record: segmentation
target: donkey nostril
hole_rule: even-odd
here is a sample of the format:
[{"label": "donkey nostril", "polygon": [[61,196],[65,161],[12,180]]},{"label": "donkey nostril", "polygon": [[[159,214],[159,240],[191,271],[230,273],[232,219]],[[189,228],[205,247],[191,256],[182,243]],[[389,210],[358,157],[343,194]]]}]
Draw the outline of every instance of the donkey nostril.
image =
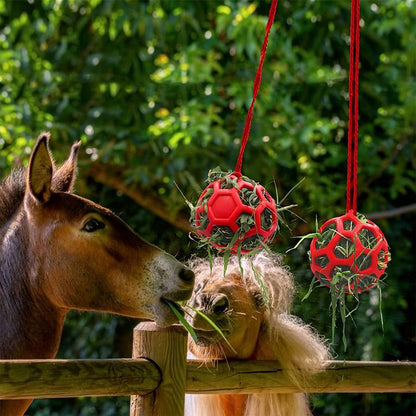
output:
[{"label": "donkey nostril", "polygon": [[222,296],[217,298],[213,303],[213,312],[216,314],[220,314],[225,312],[228,310],[229,306],[228,298],[224,295]]},{"label": "donkey nostril", "polygon": [[182,268],[179,273],[179,278],[183,281],[187,283],[193,283],[194,281],[194,274],[191,270],[186,268]]}]

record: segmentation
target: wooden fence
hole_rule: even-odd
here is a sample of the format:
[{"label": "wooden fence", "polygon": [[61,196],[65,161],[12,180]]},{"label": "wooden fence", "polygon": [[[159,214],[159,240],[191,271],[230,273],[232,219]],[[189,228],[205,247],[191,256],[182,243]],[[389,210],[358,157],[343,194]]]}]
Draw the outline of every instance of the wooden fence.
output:
[{"label": "wooden fence", "polygon": [[[182,416],[184,411],[184,401],[185,393],[200,394],[241,394],[265,392],[293,393],[299,390],[289,379],[285,370],[280,368],[277,361],[238,361],[220,362],[214,366],[207,366],[196,360],[187,361],[186,356],[187,334],[180,325],[164,329],[157,328],[153,323],[141,323],[134,330],[133,359],[87,360],[0,360],[0,398],[40,398],[94,396],[131,396],[131,405],[130,416]],[[312,393],[363,393],[367,392],[386,393],[390,392],[411,393],[416,392],[416,362],[386,362],[330,361],[326,370],[309,378],[301,390]]]}]

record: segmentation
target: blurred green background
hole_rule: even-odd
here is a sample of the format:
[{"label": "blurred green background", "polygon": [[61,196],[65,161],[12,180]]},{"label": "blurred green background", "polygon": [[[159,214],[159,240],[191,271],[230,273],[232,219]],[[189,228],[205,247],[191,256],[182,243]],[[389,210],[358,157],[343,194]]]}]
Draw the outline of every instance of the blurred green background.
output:
[{"label": "blurred green background", "polygon": [[[189,237],[188,210],[181,192],[193,203],[198,197],[210,168],[219,166],[224,170],[234,169],[270,5],[270,1],[113,0],[0,0],[0,178],[13,168],[26,163],[32,146],[40,130],[52,131],[51,146],[58,162],[65,159],[72,142],[80,138],[83,143],[77,192],[112,209],[145,238],[185,261],[193,253],[205,255]],[[349,1],[287,1],[281,0],[271,32],[263,77],[242,171],[274,192],[275,183],[280,199],[304,178],[283,204],[298,204],[275,240],[273,250],[283,253],[298,241],[292,238],[315,230],[315,218],[319,223],[345,212],[346,148],[348,117]],[[361,294],[359,308],[347,325],[348,349],[343,351],[338,325],[334,348],[335,358],[353,360],[416,360],[415,237],[416,3],[412,0],[362,1],[361,11],[359,163],[358,180],[358,209],[381,227],[389,243],[393,257],[382,287],[383,332],[380,321],[378,291]],[[128,357],[131,353],[131,334],[136,320],[101,314],[73,312],[68,316],[58,358]],[[401,394],[313,395],[314,415],[416,415],[415,395]],[[307,301],[300,302],[311,281],[306,244],[284,257],[296,277],[298,292],[294,311],[329,339],[331,335],[330,298],[327,288],[316,289]],[[34,401],[28,415],[128,415],[128,397]]]}]

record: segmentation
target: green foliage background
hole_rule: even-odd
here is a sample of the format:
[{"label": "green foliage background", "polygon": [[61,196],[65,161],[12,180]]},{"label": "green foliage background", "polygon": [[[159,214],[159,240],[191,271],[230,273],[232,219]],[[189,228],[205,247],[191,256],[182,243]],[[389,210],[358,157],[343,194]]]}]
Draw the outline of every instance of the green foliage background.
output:
[{"label": "green foliage background", "polygon": [[[77,192],[113,209],[144,237],[184,260],[197,251],[183,223],[189,215],[179,187],[189,201],[196,201],[209,169],[219,165],[223,170],[232,170],[235,164],[270,5],[269,1],[111,0],[0,0],[0,177],[4,177],[13,167],[25,164],[38,132],[48,129],[52,134],[51,146],[58,161],[64,160],[71,143],[80,137],[83,143]],[[283,204],[297,204],[296,215],[286,215],[287,226],[282,229],[272,249],[283,252],[296,243],[292,237],[314,231],[316,217],[320,223],[345,211],[346,146],[348,118],[349,5],[347,0],[279,1],[276,22],[272,29],[257,105],[242,172],[273,190],[275,181],[280,198],[302,179],[306,179]],[[359,210],[364,213],[385,212],[415,203],[416,4],[413,0],[362,1],[358,202]],[[384,334],[380,323],[378,293],[362,293],[360,308],[347,328],[349,348],[344,352],[338,337],[334,350],[338,359],[415,360],[415,216],[413,212],[392,216],[384,214],[377,221],[390,243],[392,258],[382,292]],[[59,357],[113,357],[130,355],[132,319],[75,312],[68,316]],[[315,395],[313,401],[315,415],[415,415],[415,396],[398,394],[368,395]],[[311,280],[305,244],[285,257],[296,277],[299,291],[295,312],[330,338],[329,292],[317,288],[306,302],[300,302]],[[128,398],[88,399],[36,401],[29,410],[29,415],[128,415]]]}]

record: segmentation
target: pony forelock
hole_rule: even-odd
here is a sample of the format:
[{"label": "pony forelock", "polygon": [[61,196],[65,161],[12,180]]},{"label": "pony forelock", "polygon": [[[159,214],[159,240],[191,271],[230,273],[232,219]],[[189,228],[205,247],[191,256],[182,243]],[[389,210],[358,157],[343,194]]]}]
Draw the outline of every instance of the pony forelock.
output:
[{"label": "pony forelock", "polygon": [[[264,308],[262,326],[259,334],[255,351],[252,359],[265,360],[277,360],[288,375],[292,383],[302,390],[302,386],[307,385],[309,377],[324,368],[329,356],[329,350],[326,344],[313,328],[306,324],[299,318],[290,314],[295,289],[294,278],[287,267],[282,264],[282,255],[262,251],[251,258],[239,258],[235,256],[230,257],[225,269],[223,257],[215,257],[211,260],[198,258],[191,259],[187,265],[196,273],[196,283],[201,280],[208,279],[213,282],[220,279],[227,279],[227,276],[240,276],[242,284],[250,291],[265,288],[268,296],[268,305]],[[248,395],[244,416],[300,416],[311,415],[306,394],[299,393],[293,394],[266,393]],[[219,406],[220,402],[218,396],[198,396],[187,397],[187,416],[191,408],[200,415],[210,414],[214,408],[217,416],[222,416]],[[197,357],[209,362],[209,351],[205,350],[204,357]]]}]

